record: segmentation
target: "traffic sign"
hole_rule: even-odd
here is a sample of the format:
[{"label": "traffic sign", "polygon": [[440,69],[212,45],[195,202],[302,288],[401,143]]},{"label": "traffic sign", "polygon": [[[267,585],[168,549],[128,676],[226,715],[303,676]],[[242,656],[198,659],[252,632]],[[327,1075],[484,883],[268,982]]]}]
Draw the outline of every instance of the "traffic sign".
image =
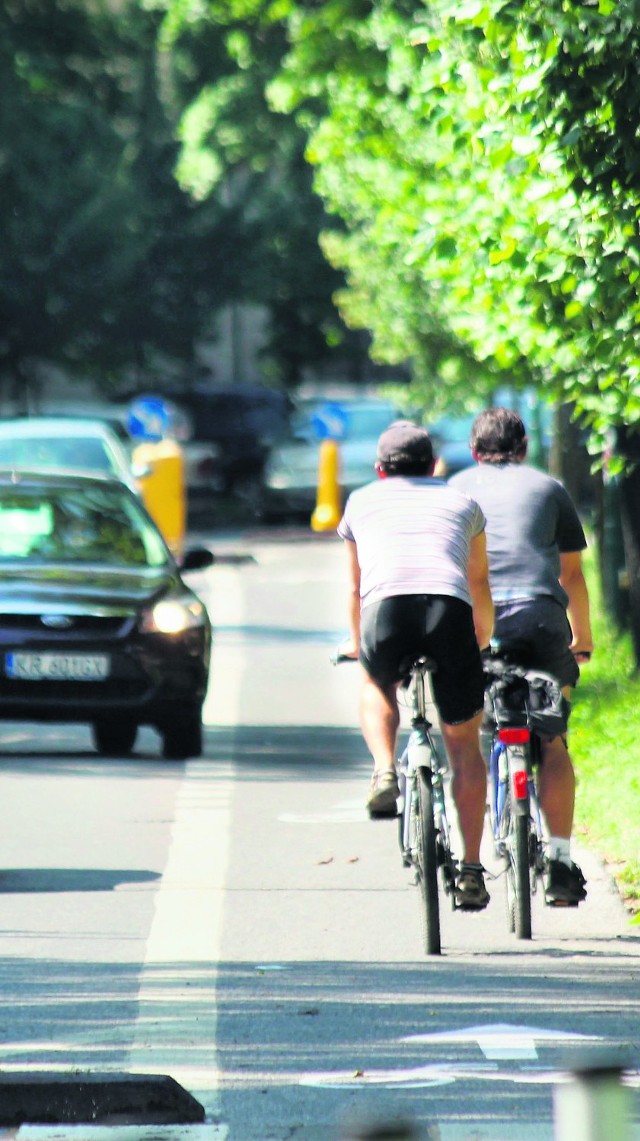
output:
[{"label": "traffic sign", "polygon": [[339,441],[344,439],[347,433],[349,418],[348,410],[338,403],[328,402],[317,409],[311,418],[311,422],[314,433],[319,440],[330,439]]},{"label": "traffic sign", "polygon": [[144,395],[133,401],[129,408],[127,419],[127,427],[131,436],[137,440],[144,441],[156,441],[164,439],[173,434],[172,427],[175,417],[174,405],[160,396],[150,395]]}]

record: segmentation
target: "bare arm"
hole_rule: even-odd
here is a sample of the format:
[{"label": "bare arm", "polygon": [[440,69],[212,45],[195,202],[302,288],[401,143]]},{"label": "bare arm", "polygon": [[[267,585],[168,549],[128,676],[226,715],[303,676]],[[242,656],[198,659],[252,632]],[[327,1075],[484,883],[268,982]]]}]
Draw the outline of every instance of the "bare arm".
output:
[{"label": "bare arm", "polygon": [[573,634],[571,649],[578,658],[582,655],[590,655],[593,649],[593,643],[590,620],[590,609],[588,593],[583,571],[581,552],[562,552],[560,558],[561,568],[559,582],[568,595],[568,616]]},{"label": "bare arm", "polygon": [[341,652],[346,656],[358,657],[360,645],[360,568],[358,560],[356,544],[352,541],[344,540],[348,558],[349,590],[348,614],[350,635],[349,640],[341,645]]},{"label": "bare arm", "polygon": [[468,569],[468,580],[472,603],[475,630],[478,643],[481,649],[485,649],[488,645],[493,631],[494,617],[494,608],[489,585],[485,532],[483,531],[471,540]]}]

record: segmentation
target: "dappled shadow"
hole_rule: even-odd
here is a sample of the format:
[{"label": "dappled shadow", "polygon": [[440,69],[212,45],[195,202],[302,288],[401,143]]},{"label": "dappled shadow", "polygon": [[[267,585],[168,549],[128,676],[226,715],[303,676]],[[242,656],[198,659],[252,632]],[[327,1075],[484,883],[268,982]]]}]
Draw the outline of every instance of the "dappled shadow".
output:
[{"label": "dappled shadow", "polygon": [[[304,768],[306,779],[326,778],[329,771],[341,771],[346,775],[369,768],[370,762],[359,729],[334,726],[276,725],[205,727],[203,756],[190,762],[205,768],[212,764],[233,762],[238,781],[257,775],[262,779],[286,779],[295,770]],[[164,778],[174,780],[184,768],[185,762],[164,760],[156,754],[136,749],[128,758],[105,758],[81,745],[76,751],[72,750],[72,738],[65,739],[64,748],[57,737],[55,744],[45,747],[35,728],[32,736],[26,731],[21,742],[0,748],[0,773],[25,773],[37,771],[44,774],[63,773],[71,775],[153,780]]]},{"label": "dappled shadow", "polygon": [[359,730],[340,727],[301,726],[242,726],[235,728],[209,730],[207,738],[207,753],[213,760],[233,756],[235,779],[290,779],[292,771],[304,769],[305,780],[326,779],[330,771],[339,771],[346,776],[370,766],[370,761]]},{"label": "dappled shadow", "polygon": [[[6,1017],[0,1065],[87,1069],[87,1047],[93,1069],[130,1069],[138,1003],[144,1016],[144,1055],[148,1072],[171,1074],[199,1073],[197,1086],[189,1090],[222,1121],[235,1141],[302,1135],[339,1141],[345,1119],[355,1114],[387,1120],[411,1119],[422,1130],[437,1123],[443,1136],[463,1121],[491,1123],[510,1122],[516,1138],[523,1123],[550,1123],[553,1112],[553,1089],[561,1071],[598,1055],[604,1045],[625,1069],[638,1068],[636,963],[609,958],[601,963],[576,954],[571,964],[509,963],[487,959],[477,962],[444,960],[402,963],[324,962],[223,962],[217,965],[170,961],[151,965],[0,958],[0,985]],[[302,1122],[316,1126],[318,1133],[304,1133]]]},{"label": "dappled shadow", "polygon": [[29,894],[59,892],[93,892],[112,891],[124,884],[147,883],[160,880],[160,873],[151,871],[132,869],[66,868],[18,868],[0,869],[0,894],[24,893]]}]

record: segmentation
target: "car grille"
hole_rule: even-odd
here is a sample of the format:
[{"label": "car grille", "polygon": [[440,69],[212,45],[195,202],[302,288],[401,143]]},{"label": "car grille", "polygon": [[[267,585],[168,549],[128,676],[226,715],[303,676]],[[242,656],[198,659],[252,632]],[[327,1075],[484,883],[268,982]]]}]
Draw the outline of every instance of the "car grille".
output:
[{"label": "car grille", "polygon": [[0,614],[0,629],[8,632],[19,630],[22,635],[33,635],[42,636],[45,629],[49,638],[54,636],[61,639],[70,638],[106,637],[110,638],[119,636],[128,631],[132,623],[131,617],[115,616],[100,616],[80,615],[73,618],[73,624],[69,629],[51,630],[41,621],[41,615]]},{"label": "car grille", "polygon": [[98,682],[40,681],[36,683],[30,682],[0,680],[0,699],[7,701],[28,704],[36,699],[39,706],[48,703],[68,706],[73,703],[81,707],[97,702],[101,704],[135,702],[143,697],[149,688],[149,679],[141,678],[113,678]]}]

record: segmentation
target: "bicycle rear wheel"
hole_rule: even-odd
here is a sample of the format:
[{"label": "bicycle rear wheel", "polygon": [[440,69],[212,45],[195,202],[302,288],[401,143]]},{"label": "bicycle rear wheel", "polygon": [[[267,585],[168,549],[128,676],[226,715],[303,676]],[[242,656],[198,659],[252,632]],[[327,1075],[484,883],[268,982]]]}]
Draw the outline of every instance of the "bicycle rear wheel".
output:
[{"label": "bicycle rear wheel", "polygon": [[422,902],[422,926],[425,951],[428,955],[441,954],[441,942],[437,866],[436,832],[434,818],[433,790],[431,780],[431,770],[419,767],[417,774],[416,835],[417,859],[417,866]]},{"label": "bicycle rear wheel", "polygon": [[528,814],[511,815],[508,851],[509,855],[509,866],[508,876],[511,881],[513,892],[512,908],[513,924],[512,929],[520,940],[532,938],[530,861],[529,818]]}]

